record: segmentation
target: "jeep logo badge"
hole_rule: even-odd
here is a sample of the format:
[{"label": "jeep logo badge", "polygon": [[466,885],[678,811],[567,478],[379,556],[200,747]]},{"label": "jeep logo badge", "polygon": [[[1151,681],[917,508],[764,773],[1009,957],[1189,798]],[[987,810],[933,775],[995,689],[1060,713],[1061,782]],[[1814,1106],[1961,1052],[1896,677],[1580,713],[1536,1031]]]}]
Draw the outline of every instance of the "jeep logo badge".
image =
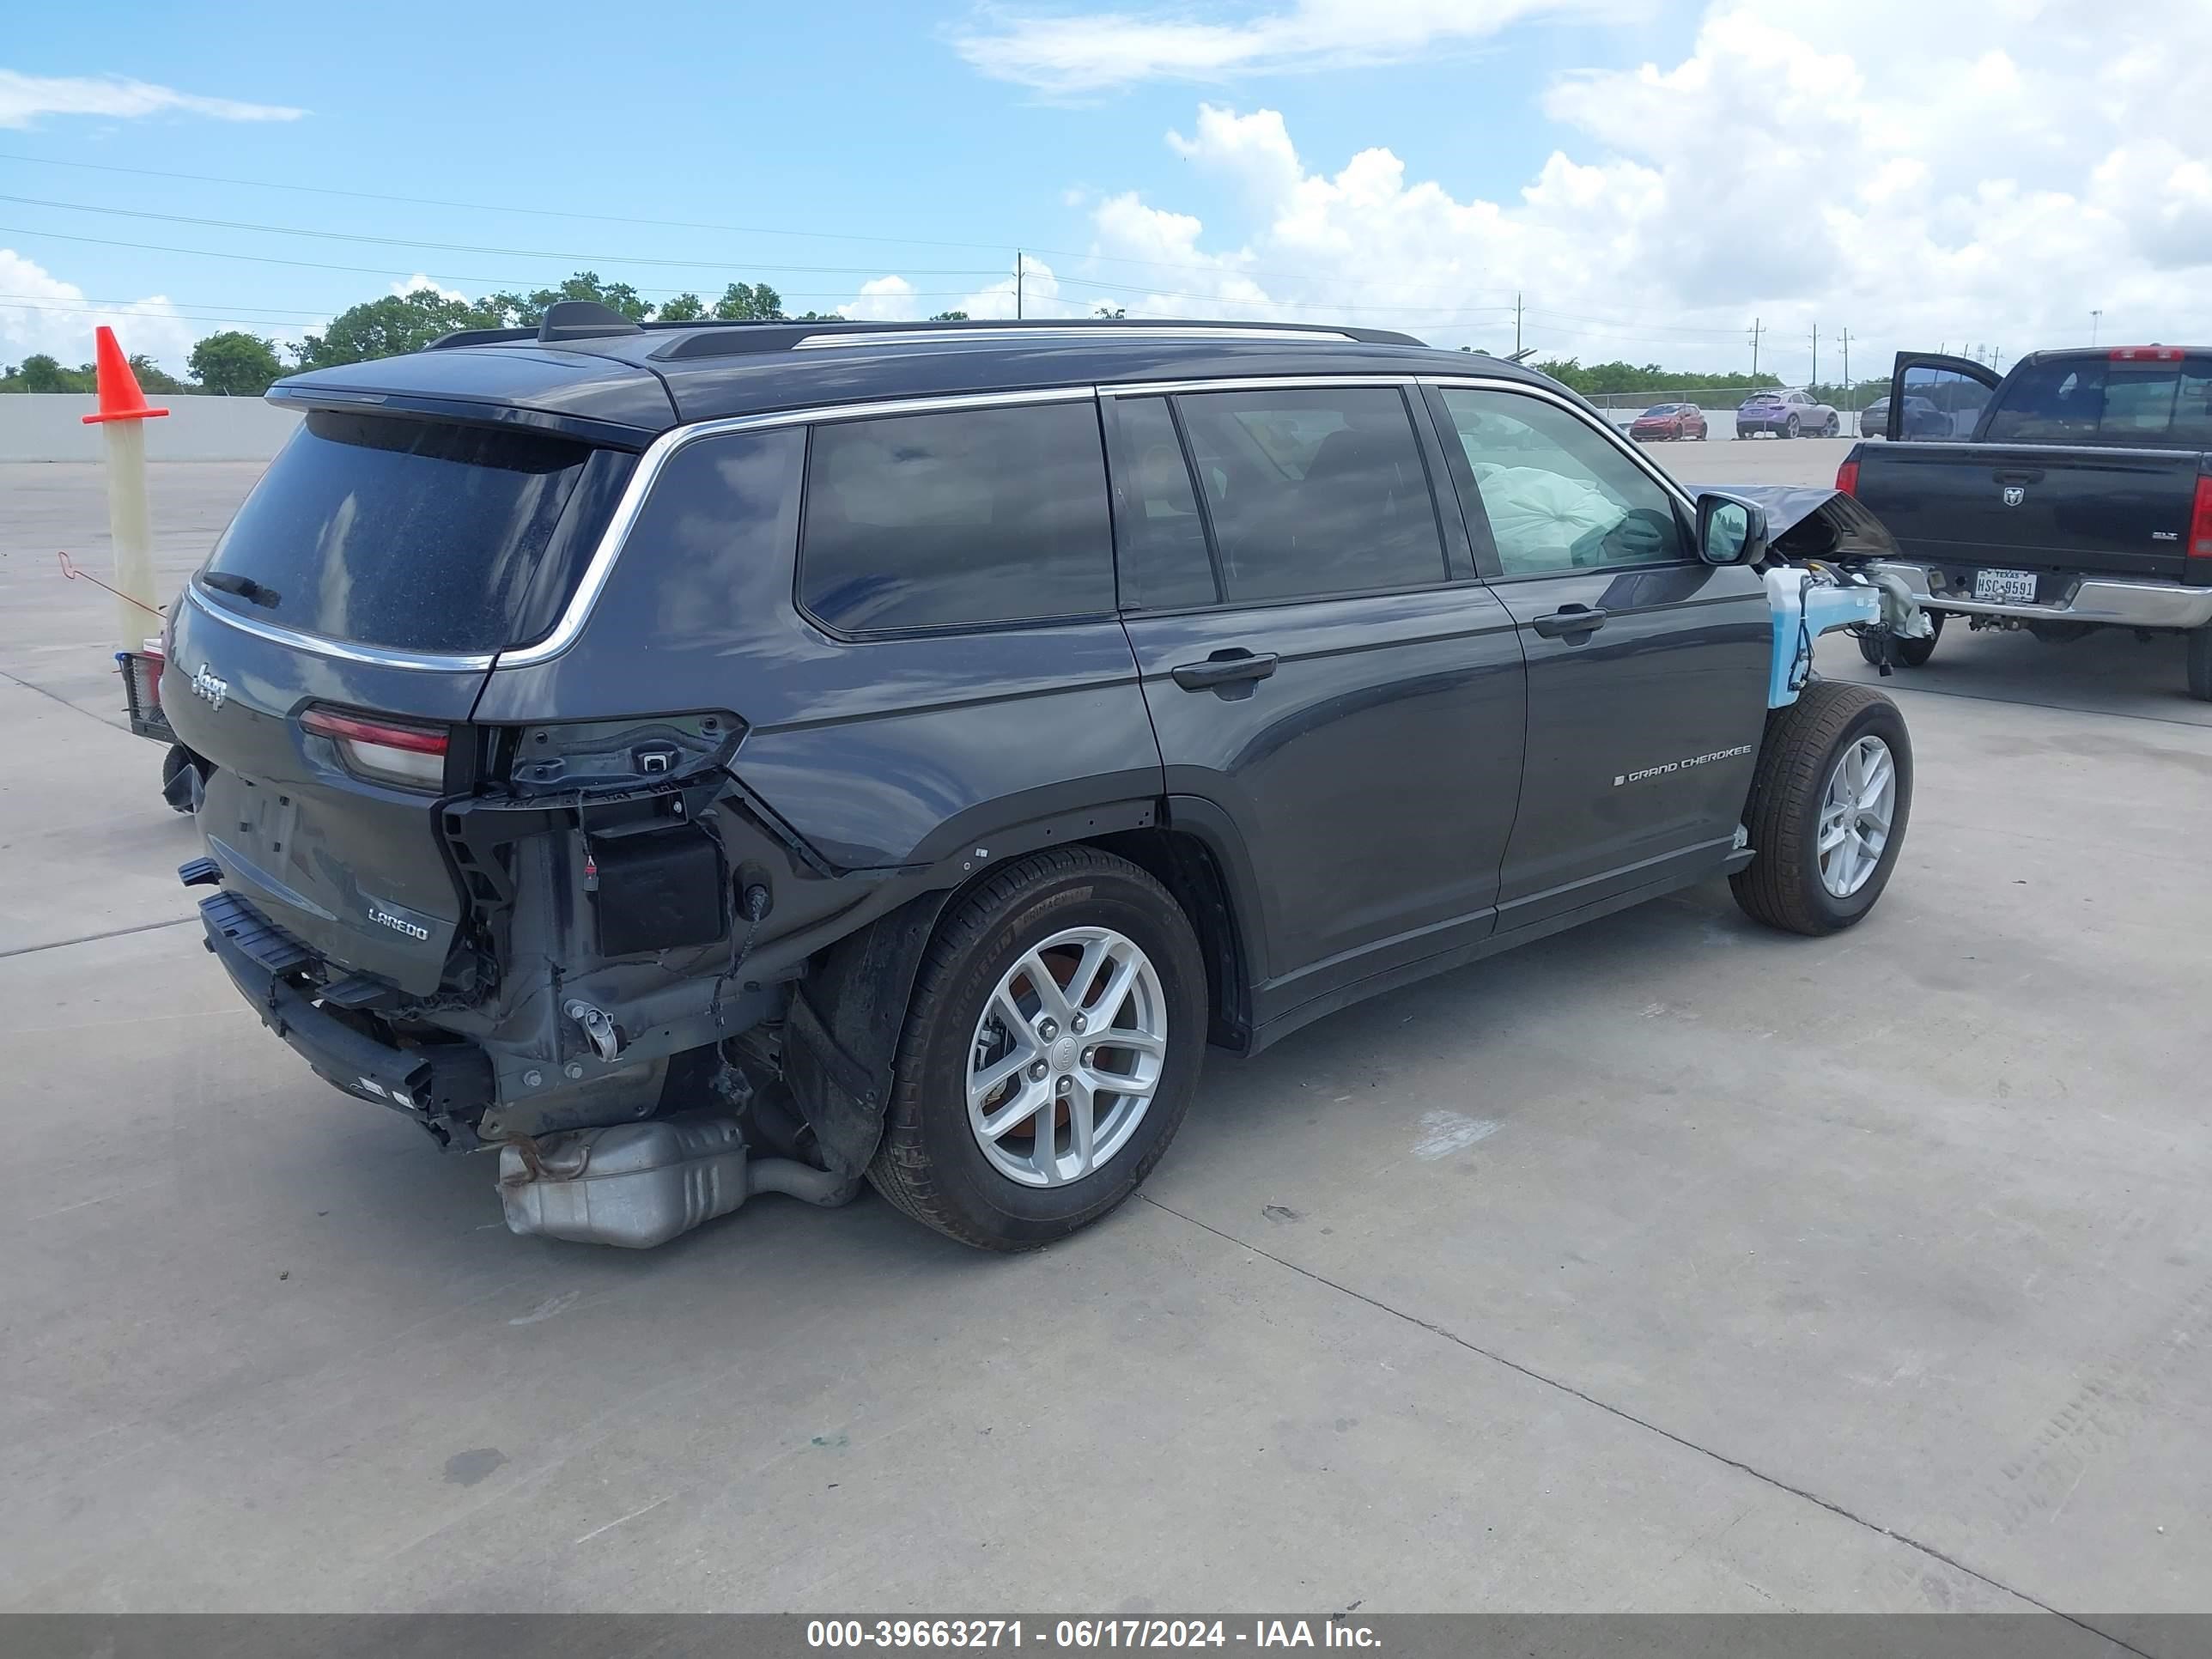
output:
[{"label": "jeep logo badge", "polygon": [[2002,492],[2002,502],[2008,507],[2018,507],[2023,503],[2025,497],[2025,489],[2021,486],[2005,486]]},{"label": "jeep logo badge", "polygon": [[203,663],[190,683],[191,691],[209,702],[213,708],[219,709],[228,696],[228,682],[212,675],[206,662]]}]

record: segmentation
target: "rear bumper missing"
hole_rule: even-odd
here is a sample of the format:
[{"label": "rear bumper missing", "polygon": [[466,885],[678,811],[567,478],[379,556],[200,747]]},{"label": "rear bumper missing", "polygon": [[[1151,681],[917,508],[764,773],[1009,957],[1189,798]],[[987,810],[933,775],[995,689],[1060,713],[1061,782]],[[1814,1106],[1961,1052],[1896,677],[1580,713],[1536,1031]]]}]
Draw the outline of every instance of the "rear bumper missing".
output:
[{"label": "rear bumper missing", "polygon": [[1941,568],[1889,560],[1879,567],[1902,577],[1922,608],[1942,612],[2016,618],[2021,620],[2093,623],[2121,627],[2189,630],[2212,624],[2212,588],[2148,580],[2083,577],[2071,580],[2060,603],[1978,600],[1951,590]]},{"label": "rear bumper missing", "polygon": [[312,959],[307,952],[234,895],[218,892],[200,904],[206,945],[264,1023],[323,1077],[346,1093],[389,1107],[420,1122],[443,1143],[463,1151],[477,1144],[471,1124],[492,1099],[495,1077],[489,1059],[479,1047],[465,1042],[439,1044],[435,1048],[404,1048],[368,1034],[313,1000],[289,975]]}]

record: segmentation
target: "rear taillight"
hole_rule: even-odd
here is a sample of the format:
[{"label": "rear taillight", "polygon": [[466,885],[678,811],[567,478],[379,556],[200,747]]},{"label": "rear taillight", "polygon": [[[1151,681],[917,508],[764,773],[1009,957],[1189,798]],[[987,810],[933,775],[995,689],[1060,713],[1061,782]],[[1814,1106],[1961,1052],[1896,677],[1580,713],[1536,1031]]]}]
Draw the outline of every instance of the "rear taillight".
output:
[{"label": "rear taillight", "polygon": [[2186,549],[2188,557],[2212,560],[2212,474],[2200,475],[2197,482]]},{"label": "rear taillight", "polygon": [[347,770],[364,778],[421,789],[437,789],[443,785],[448,738],[446,731],[344,713],[317,705],[307,709],[300,717],[303,730],[331,741]]},{"label": "rear taillight", "polygon": [[1834,487],[1838,493],[1856,497],[1860,464],[1856,459],[1848,459],[1840,465],[1836,477]]}]

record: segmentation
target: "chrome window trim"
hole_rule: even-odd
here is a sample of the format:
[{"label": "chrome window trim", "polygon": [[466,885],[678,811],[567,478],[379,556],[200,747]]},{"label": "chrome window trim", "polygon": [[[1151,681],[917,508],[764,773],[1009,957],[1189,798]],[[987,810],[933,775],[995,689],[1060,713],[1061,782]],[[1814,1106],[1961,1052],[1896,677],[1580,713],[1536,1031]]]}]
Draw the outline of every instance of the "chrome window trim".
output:
[{"label": "chrome window trim", "polygon": [[1151,396],[1240,391],[1323,390],[1336,387],[1414,387],[1423,383],[1421,376],[1369,374],[1253,376],[1102,384],[1096,389],[1102,398]]},{"label": "chrome window trim", "polygon": [[[426,672],[477,672],[532,666],[565,653],[580,635],[664,467],[674,454],[690,443],[727,434],[826,422],[981,408],[1212,392],[1325,389],[1333,387],[1459,388],[1508,392],[1553,403],[1601,434],[1687,511],[1695,513],[1693,499],[1616,430],[1562,395],[1522,381],[1473,375],[1316,374],[1066,386],[1016,391],[956,393],[860,403],[820,404],[691,422],[665,432],[643,451],[567,605],[551,630],[538,641],[493,653],[443,654],[410,653],[346,642],[253,620],[210,603],[197,588],[197,577],[186,585],[186,598],[207,615],[231,627],[278,644],[341,660]],[[1222,335],[1251,339],[1255,331],[1226,328]],[[1314,333],[1297,331],[1291,337],[1311,341]],[[973,331],[959,331],[948,337],[974,338]],[[1045,331],[1009,331],[1030,338]],[[912,333],[884,337],[911,341]],[[1096,339],[1096,331],[1080,331],[1085,339]]]},{"label": "chrome window trim", "polygon": [[338,659],[392,668],[440,672],[483,672],[494,665],[494,653],[447,654],[411,653],[337,640],[255,620],[212,603],[198,588],[197,574],[185,586],[185,599],[208,617],[226,626],[274,643]]}]

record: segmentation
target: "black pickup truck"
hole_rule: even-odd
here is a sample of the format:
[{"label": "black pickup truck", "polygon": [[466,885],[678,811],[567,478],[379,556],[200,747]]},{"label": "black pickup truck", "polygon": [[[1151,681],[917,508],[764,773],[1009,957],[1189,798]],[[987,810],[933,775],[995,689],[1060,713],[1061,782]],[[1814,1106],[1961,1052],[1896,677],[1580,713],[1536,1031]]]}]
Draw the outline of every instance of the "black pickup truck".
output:
[{"label": "black pickup truck", "polygon": [[[2189,690],[2212,702],[2212,349],[2155,345],[2036,352],[2002,376],[1971,359],[1901,353],[1893,373],[1887,441],[1853,447],[1836,482],[1881,519],[1902,550],[1898,569],[1940,627],[1946,617],[1964,617],[1972,628],[2025,628],[2046,641],[2075,638],[2101,625],[2186,635]],[[1925,663],[1936,641],[1887,641],[1870,635],[1861,641],[1871,661],[1888,651],[1909,666]],[[1911,442],[1899,430],[1907,410],[1918,411]]]}]

